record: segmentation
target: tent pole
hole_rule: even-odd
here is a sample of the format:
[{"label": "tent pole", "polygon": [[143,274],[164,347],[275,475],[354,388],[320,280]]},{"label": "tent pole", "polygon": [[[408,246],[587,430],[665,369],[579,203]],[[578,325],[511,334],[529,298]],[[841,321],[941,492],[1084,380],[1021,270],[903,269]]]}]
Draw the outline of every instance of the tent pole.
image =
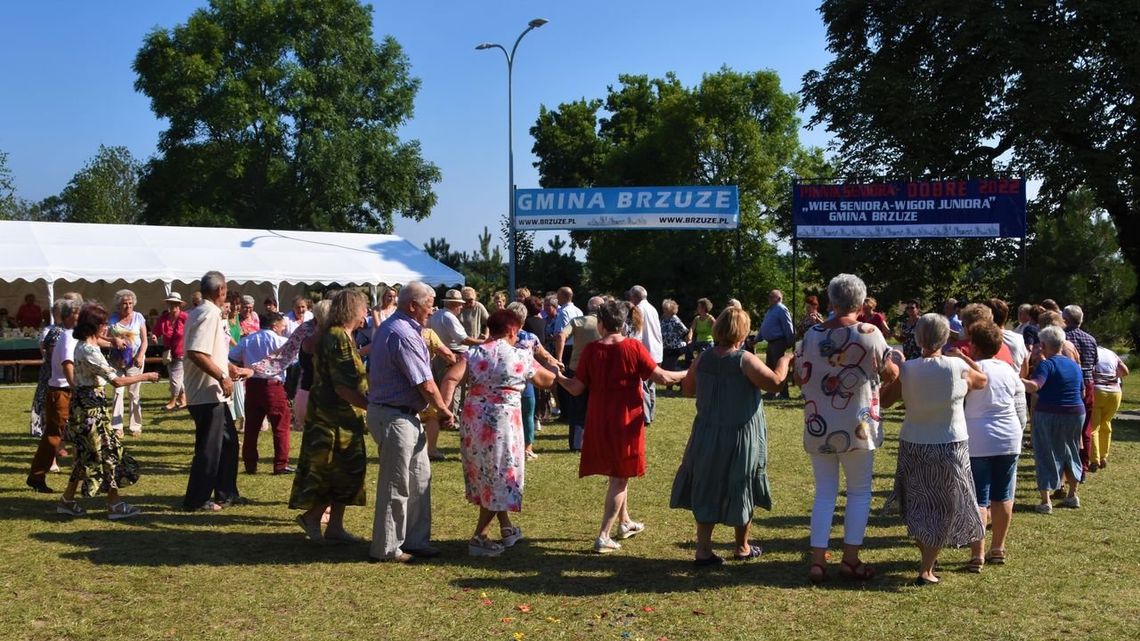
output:
[{"label": "tent pole", "polygon": [[48,309],[52,308],[54,304],[54,300],[55,296],[54,291],[54,281],[45,279],[47,290],[47,299]]},{"label": "tent pole", "polygon": [[280,309],[279,286],[279,282],[272,282],[272,296],[274,300],[278,301],[278,306]]},{"label": "tent pole", "polygon": [[378,288],[377,284],[370,284],[370,293],[371,297],[370,304],[370,308],[378,304]]}]

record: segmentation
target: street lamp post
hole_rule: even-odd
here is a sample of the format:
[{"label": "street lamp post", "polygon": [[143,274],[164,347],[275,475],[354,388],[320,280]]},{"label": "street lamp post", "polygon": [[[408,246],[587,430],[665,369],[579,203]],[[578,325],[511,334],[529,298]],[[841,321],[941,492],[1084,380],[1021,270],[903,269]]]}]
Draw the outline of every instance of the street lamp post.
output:
[{"label": "street lamp post", "polygon": [[516,50],[524,36],[531,31],[546,24],[548,20],[541,18],[537,18],[530,21],[527,28],[519,35],[510,51],[500,44],[494,43],[482,43],[476,46],[476,50],[498,49],[502,51],[506,58],[508,73],[508,194],[509,198],[508,245],[509,260],[508,277],[508,296],[512,296],[516,288],[516,243],[514,183],[513,172],[514,167],[513,156],[513,121],[512,86],[513,64]]}]

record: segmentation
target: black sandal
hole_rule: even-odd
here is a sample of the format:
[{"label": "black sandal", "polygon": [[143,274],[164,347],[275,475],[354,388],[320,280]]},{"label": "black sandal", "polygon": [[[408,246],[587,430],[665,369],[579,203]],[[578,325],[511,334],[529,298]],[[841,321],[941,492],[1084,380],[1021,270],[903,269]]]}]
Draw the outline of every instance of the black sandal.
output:
[{"label": "black sandal", "polygon": [[753,544],[749,544],[749,553],[742,554],[734,553],[733,558],[738,561],[745,561],[757,558],[763,554],[763,550],[761,546]]},{"label": "black sandal", "polygon": [[711,556],[703,559],[698,558],[694,560],[694,565],[698,567],[710,567],[723,565],[725,559],[714,553]]}]

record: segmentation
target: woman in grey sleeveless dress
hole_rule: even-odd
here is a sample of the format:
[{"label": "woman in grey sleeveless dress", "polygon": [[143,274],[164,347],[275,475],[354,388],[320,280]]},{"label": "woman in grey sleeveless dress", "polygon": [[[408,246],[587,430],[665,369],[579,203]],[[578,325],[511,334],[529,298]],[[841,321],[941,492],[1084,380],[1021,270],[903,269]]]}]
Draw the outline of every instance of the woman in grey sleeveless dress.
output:
[{"label": "woman in grey sleeveless dress", "polygon": [[745,560],[759,556],[762,548],[749,542],[748,536],[754,507],[772,509],[766,472],[767,458],[766,427],[760,391],[776,392],[787,375],[791,354],[785,354],[772,371],[755,355],[740,348],[751,327],[748,315],[740,309],[728,308],[717,319],[713,327],[714,347],[702,353],[691,368],[681,388],[686,395],[696,395],[697,412],[688,445],[673,484],[670,507],[692,510],[697,526],[696,566],[720,565],[724,560],[712,551],[711,535],[716,524],[732,526],[735,531],[734,559]]}]

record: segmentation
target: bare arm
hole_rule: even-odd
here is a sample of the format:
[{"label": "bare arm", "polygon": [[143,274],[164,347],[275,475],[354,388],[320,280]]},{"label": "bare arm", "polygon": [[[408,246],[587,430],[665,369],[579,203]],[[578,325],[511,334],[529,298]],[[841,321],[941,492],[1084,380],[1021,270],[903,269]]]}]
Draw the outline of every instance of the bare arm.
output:
[{"label": "bare arm", "polygon": [[560,370],[565,368],[564,364],[557,359],[540,344],[536,343],[534,347],[534,354],[537,360],[547,367],[553,370]]},{"label": "bare arm", "polygon": [[[467,361],[464,359],[459,359],[449,367],[440,383],[437,393],[440,398],[441,406],[450,406],[455,391],[466,374],[467,370]],[[425,399],[431,404],[431,399],[425,395]],[[422,385],[421,393],[425,392]]]},{"label": "bare arm", "polygon": [[585,384],[577,378],[566,378],[560,371],[557,375],[556,380],[566,391],[575,396],[579,396],[588,389]]},{"label": "bare arm", "polygon": [[1127,377],[1130,373],[1129,369],[1122,360],[1118,359],[1116,373],[1119,378]]},{"label": "bare arm", "polygon": [[695,358],[690,365],[685,377],[681,383],[681,392],[684,397],[695,397],[697,390],[697,365],[703,356],[703,353]]},{"label": "bare arm", "polygon": [[140,346],[138,352],[135,356],[134,359],[136,366],[141,368],[145,366],[145,358],[149,343],[147,328],[144,320],[140,332]]},{"label": "bare arm", "polygon": [[[423,398],[427,401],[430,406],[435,408],[439,414],[441,425],[446,426],[450,425],[454,423],[455,417],[441,396],[440,391],[437,387],[434,381],[429,379],[417,386],[418,390]],[[465,365],[465,361],[461,360],[451,369],[454,369],[461,364]],[[449,378],[445,378],[444,384],[447,385]],[[449,369],[448,376],[450,377],[451,371]]]},{"label": "bare arm", "polygon": [[75,387],[74,370],[74,365],[72,361],[68,360],[63,362],[61,366],[69,387]]},{"label": "bare arm", "polygon": [[368,399],[355,388],[339,385],[335,385],[334,390],[338,397],[356,407],[363,409],[367,409]]},{"label": "bare arm", "polygon": [[554,383],[556,379],[556,376],[554,372],[548,369],[538,368],[531,380],[533,385],[542,389],[549,389]]},{"label": "bare arm", "polygon": [[563,354],[565,346],[566,336],[564,333],[558,333],[553,338],[553,355],[559,362],[563,362]]},{"label": "bare arm", "polygon": [[774,370],[768,368],[764,362],[753,353],[745,352],[742,364],[743,373],[754,386],[767,392],[775,393],[780,391],[783,383],[787,376],[790,364],[794,354],[786,353],[779,358]]},{"label": "bare arm", "polygon": [[117,377],[110,380],[111,385],[116,388],[131,385],[135,383],[148,382],[155,382],[159,380],[159,376],[157,372],[149,372],[135,375],[123,376]]},{"label": "bare arm", "polygon": [[949,356],[957,357],[967,364],[969,368],[963,374],[963,378],[967,381],[968,389],[975,390],[983,389],[988,382],[988,378],[974,360],[959,350],[951,347],[946,353]]},{"label": "bare arm", "polygon": [[657,366],[649,378],[651,382],[662,385],[673,385],[681,383],[685,378],[687,373],[682,371],[675,372],[665,370]]}]

